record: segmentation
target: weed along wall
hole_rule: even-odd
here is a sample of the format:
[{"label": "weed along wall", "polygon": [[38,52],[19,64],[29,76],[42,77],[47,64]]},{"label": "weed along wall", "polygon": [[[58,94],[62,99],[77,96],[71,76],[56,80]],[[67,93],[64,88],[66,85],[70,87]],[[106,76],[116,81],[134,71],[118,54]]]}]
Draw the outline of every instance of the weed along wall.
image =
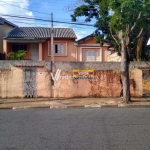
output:
[{"label": "weed along wall", "polygon": [[[0,61],[0,97],[3,98],[28,97],[32,98],[33,97],[51,97],[60,98],[83,97],[119,97],[121,89],[120,78],[120,63],[116,62],[101,63],[99,62],[55,62],[52,67],[51,62],[41,61]],[[139,97],[143,96],[144,91],[143,80],[143,75],[141,67],[145,67],[149,70],[150,61],[146,63],[142,62],[139,63],[135,62],[130,64],[130,87],[132,96]],[[81,79],[78,75],[83,73],[88,73]],[[53,71],[50,69],[53,68]],[[147,93],[150,91],[146,91]]]}]

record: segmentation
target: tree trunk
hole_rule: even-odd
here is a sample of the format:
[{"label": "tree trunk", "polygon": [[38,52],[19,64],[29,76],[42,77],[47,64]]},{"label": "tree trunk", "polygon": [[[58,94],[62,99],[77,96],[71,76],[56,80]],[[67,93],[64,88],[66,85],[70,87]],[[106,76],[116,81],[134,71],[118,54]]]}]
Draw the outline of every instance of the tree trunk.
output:
[{"label": "tree trunk", "polygon": [[121,65],[121,76],[123,87],[123,99],[127,104],[130,100],[130,90],[129,75],[129,60],[128,56],[126,42],[124,41],[126,41],[124,37],[122,37],[121,40],[121,52],[122,56]]},{"label": "tree trunk", "polygon": [[141,61],[141,54],[142,48],[143,36],[142,36],[138,38],[137,43],[137,60],[138,62]]}]

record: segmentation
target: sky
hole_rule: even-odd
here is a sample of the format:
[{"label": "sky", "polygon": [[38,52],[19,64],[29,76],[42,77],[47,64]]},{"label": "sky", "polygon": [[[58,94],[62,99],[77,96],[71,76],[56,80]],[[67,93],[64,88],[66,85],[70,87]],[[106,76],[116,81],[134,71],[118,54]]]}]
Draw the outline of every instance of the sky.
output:
[{"label": "sky", "polygon": [[[19,26],[25,27],[29,26],[36,27],[51,27],[51,23],[48,21],[40,21],[34,20],[38,18],[40,18],[46,20],[50,20],[50,14],[53,13],[53,20],[61,22],[61,21],[66,22],[71,22],[71,18],[70,15],[74,12],[70,11],[73,10],[75,7],[80,5],[82,0],[64,0],[66,1],[58,0],[0,0],[0,16],[5,18],[6,19]],[[62,27],[63,28],[68,28],[66,27],[72,28],[75,32],[78,39],[80,39],[84,37],[93,33],[95,29],[95,28],[90,26],[72,25],[64,23],[58,23],[54,22],[54,27],[58,27],[58,28]],[[34,19],[30,20],[29,20],[22,18],[15,18],[8,16],[4,16],[6,15],[10,15],[27,17],[34,18]],[[94,22],[90,23],[87,24],[94,24]]]}]

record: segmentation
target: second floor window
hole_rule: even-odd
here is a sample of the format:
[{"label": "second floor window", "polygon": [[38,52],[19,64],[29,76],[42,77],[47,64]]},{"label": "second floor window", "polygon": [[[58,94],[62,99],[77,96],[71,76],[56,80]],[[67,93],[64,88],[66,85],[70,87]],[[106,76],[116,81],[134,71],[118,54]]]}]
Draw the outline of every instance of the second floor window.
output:
[{"label": "second floor window", "polygon": [[64,45],[62,44],[54,44],[54,50],[55,54],[63,54],[64,52]]}]

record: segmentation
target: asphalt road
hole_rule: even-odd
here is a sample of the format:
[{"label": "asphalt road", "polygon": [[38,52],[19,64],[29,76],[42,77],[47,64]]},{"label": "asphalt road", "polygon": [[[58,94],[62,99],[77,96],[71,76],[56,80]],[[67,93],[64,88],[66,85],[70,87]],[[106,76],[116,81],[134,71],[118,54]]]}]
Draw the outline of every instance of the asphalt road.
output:
[{"label": "asphalt road", "polygon": [[15,110],[0,110],[0,150],[150,150],[150,108],[101,108],[99,109],[52,109],[54,110],[46,109],[37,109]]}]

